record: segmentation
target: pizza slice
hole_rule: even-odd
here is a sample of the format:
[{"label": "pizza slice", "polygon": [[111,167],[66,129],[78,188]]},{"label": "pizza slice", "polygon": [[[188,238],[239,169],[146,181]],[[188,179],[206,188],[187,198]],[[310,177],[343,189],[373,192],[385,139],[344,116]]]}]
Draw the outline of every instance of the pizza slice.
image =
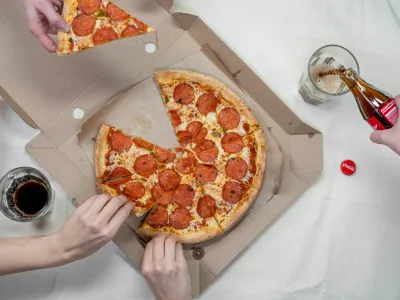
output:
[{"label": "pizza slice", "polygon": [[174,190],[166,191],[159,190],[159,199],[165,198],[163,201],[158,200],[156,205],[151,211],[140,227],[139,232],[150,239],[160,233],[174,235],[179,242],[192,244],[205,241],[221,234],[222,231],[214,217],[217,203],[202,193],[201,187],[196,184],[192,176],[183,176],[179,184]]},{"label": "pizza slice", "polygon": [[155,30],[132,16],[111,2],[102,0],[65,0],[63,11],[62,15],[69,25],[70,29],[67,33],[59,32],[58,35],[59,42],[57,54],[61,56],[68,55],[74,53],[80,52],[86,49],[95,47],[95,46],[124,38],[155,32]]}]

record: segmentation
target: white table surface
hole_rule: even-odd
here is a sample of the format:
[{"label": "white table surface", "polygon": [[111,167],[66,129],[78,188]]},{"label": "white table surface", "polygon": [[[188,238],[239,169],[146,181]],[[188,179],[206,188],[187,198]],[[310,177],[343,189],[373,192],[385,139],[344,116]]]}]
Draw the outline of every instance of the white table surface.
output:
[{"label": "white table surface", "polygon": [[[310,189],[282,216],[238,257],[204,294],[201,299],[331,300],[336,299],[357,300],[400,299],[400,183],[400,158],[385,147],[372,144],[369,140],[370,128],[361,118],[353,98],[349,95],[319,107],[314,107],[303,102],[297,91],[299,78],[311,54],[322,45],[334,43],[344,46],[351,50],[359,61],[362,77],[393,94],[400,93],[400,77],[396,70],[400,70],[400,1],[396,0],[191,0],[177,0],[175,9],[193,12],[201,17],[299,116],[324,134],[324,170],[320,180]],[[65,300],[152,299],[152,295],[138,272],[127,260],[114,244],[110,244],[92,257],[63,267],[8,276],[0,278],[0,299],[61,299]],[[24,151],[24,146],[37,132],[24,124],[4,102],[0,102],[2,112],[0,116],[0,144],[1,150],[0,175],[14,167],[26,165],[42,168]],[[50,233],[58,229],[73,210],[70,200],[64,191],[53,181],[56,197],[55,208],[44,225],[18,224],[0,216],[0,237]],[[357,164],[357,173],[350,178],[340,174],[340,161],[352,158]]]}]

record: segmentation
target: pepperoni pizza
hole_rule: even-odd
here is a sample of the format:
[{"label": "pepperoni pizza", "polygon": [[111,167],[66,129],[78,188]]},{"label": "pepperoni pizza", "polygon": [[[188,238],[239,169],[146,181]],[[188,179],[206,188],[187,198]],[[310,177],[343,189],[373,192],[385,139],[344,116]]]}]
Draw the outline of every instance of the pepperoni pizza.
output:
[{"label": "pepperoni pizza", "polygon": [[231,90],[215,79],[198,73],[185,71],[162,71],[155,74],[164,104],[181,147],[168,150],[155,145],[138,137],[131,137],[114,128],[103,124],[97,137],[95,155],[97,180],[103,192],[113,195],[124,195],[135,204],[133,215],[142,216],[149,211],[140,228],[140,232],[150,238],[161,232],[174,235],[183,243],[195,243],[207,240],[226,231],[243,216],[251,205],[261,187],[266,163],[266,146],[263,132],[248,107]]},{"label": "pepperoni pizza", "polygon": [[144,34],[154,32],[154,29],[149,27],[145,24],[132,16],[111,2],[104,0],[65,0],[63,11],[63,16],[70,26],[70,30],[66,33],[62,32],[58,33],[59,42],[57,54],[61,56],[83,51],[89,48],[116,40]]}]

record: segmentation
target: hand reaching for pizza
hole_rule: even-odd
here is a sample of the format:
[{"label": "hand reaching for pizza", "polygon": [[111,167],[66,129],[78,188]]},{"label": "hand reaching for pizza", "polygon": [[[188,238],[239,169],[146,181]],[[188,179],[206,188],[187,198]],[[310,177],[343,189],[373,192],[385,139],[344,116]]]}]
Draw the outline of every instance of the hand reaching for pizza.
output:
[{"label": "hand reaching for pizza", "polygon": [[[392,128],[385,130],[381,130],[372,132],[370,137],[371,139],[374,143],[386,145],[388,147],[392,150],[399,155],[400,155],[400,119]],[[395,98],[398,109],[400,109],[400,95],[397,95]]]},{"label": "hand reaching for pizza", "polygon": [[168,237],[165,235],[159,235],[147,244],[142,265],[142,273],[153,292],[157,300],[186,300],[191,299],[191,286],[187,263],[184,257],[183,252],[182,245],[176,242],[176,240],[173,236]]},{"label": "hand reaching for pizza", "polygon": [[58,246],[63,257],[64,262],[67,263],[84,258],[96,252],[111,240],[115,235],[120,227],[131,212],[133,207],[132,203],[128,202],[126,198],[121,196],[111,198],[110,196],[104,195],[96,195],[89,199],[83,204],[77,208],[73,215],[69,218],[62,228],[55,236]]},{"label": "hand reaching for pizza", "polygon": [[[60,13],[62,12],[63,4],[64,0],[25,0],[26,10],[28,19],[29,29],[47,51],[52,52],[56,52],[57,46],[54,42],[50,37],[49,34],[56,34],[59,30],[67,32],[69,29],[68,23],[61,17]],[[55,8],[58,10],[57,12]]]}]

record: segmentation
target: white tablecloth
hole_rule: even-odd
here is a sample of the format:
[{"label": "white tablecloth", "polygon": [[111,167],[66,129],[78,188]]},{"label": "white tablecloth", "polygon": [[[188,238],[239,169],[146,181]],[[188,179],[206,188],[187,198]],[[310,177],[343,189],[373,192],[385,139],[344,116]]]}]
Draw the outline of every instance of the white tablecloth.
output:
[{"label": "white tablecloth", "polygon": [[[287,300],[340,299],[353,300],[400,299],[400,195],[400,158],[385,147],[372,144],[369,140],[370,128],[362,119],[352,96],[348,95],[319,107],[305,104],[297,92],[299,78],[311,54],[321,46],[334,43],[350,49],[359,61],[362,77],[379,87],[394,94],[400,93],[400,77],[395,70],[400,70],[400,1],[394,0],[212,0],[178,0],[175,9],[198,14],[299,116],[324,134],[324,170],[320,180],[246,250],[214,283],[203,295],[201,299],[248,299]],[[152,299],[151,294],[139,273],[119,251],[115,245],[111,244],[88,259],[60,268],[25,273],[0,278],[0,299],[83,299],[87,300],[118,299]],[[39,166],[24,151],[24,146],[36,133],[27,126],[3,103],[3,112],[0,118],[0,173],[21,165]],[[53,211],[45,225],[39,228],[32,224],[17,224],[0,215],[0,236],[16,236],[52,232],[59,228],[73,209],[65,192],[53,181],[57,197]],[[357,164],[357,173],[351,177],[342,176],[339,166],[343,159],[353,159]]]}]

